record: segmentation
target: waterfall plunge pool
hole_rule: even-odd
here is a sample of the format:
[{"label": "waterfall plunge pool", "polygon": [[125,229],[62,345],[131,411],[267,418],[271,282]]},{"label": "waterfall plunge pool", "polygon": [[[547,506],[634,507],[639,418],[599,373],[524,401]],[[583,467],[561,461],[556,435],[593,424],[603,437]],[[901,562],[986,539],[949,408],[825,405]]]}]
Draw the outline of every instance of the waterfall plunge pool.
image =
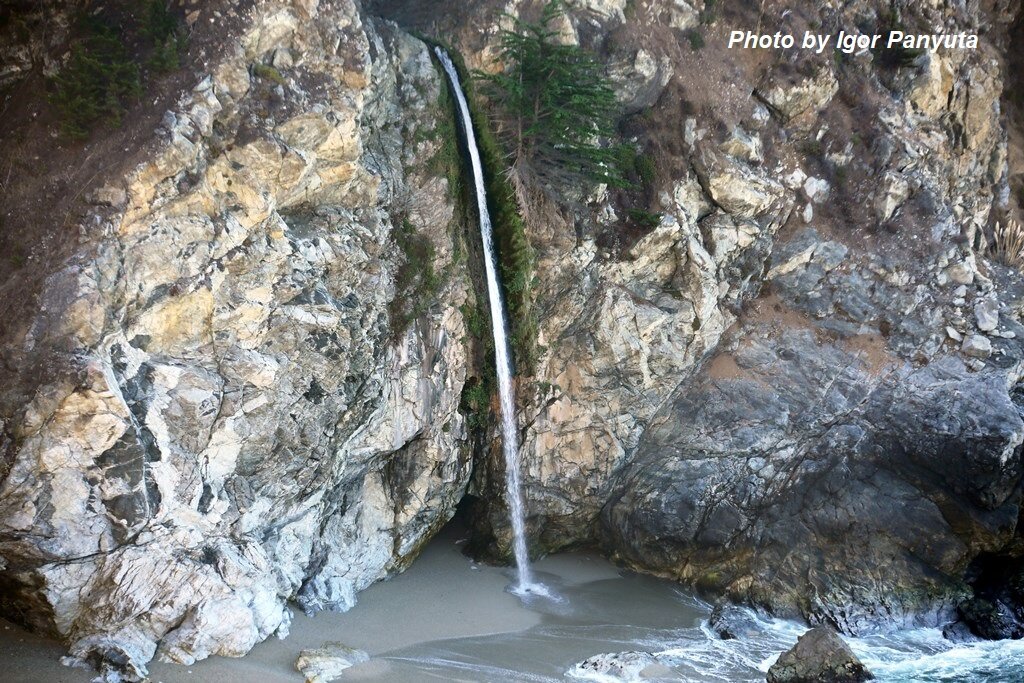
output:
[{"label": "waterfall plunge pool", "polygon": [[[536,576],[559,595],[562,600],[520,599],[505,590],[514,577],[513,569],[476,564],[462,553],[465,531],[453,523],[434,539],[406,572],[360,592],[356,606],[347,613],[321,613],[311,618],[296,612],[289,638],[267,640],[241,659],[214,657],[186,666],[155,662],[150,666],[151,680],[166,683],[269,683],[302,682],[293,665],[300,650],[337,642],[369,652],[370,660],[345,671],[339,680],[384,683],[463,681],[475,683],[605,681],[763,682],[766,669],[807,627],[783,620],[762,620],[763,632],[750,639],[722,641],[705,626],[711,608],[674,583],[621,570],[594,553],[564,553],[536,562]],[[882,683],[1008,683],[1021,681],[1024,670],[1024,641],[1005,641],[952,644],[935,629],[846,640]],[[85,683],[94,679],[93,672],[61,666],[62,646],[0,620],[0,657],[5,664],[0,680],[11,683]],[[608,678],[575,669],[577,664],[594,655],[626,651],[653,653],[653,661],[631,678]]]}]

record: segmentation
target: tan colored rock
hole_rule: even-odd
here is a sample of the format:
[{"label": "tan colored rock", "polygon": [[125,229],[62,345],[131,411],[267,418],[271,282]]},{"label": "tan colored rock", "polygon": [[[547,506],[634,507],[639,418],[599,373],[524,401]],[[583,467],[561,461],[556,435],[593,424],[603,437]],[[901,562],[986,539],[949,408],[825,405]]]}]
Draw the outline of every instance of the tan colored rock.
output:
[{"label": "tan colored rock", "polygon": [[893,172],[887,172],[883,177],[875,194],[875,210],[879,220],[883,222],[889,220],[910,196],[910,185],[908,181],[903,175]]},{"label": "tan colored rock", "polygon": [[757,88],[756,93],[785,123],[803,115],[812,115],[826,106],[838,90],[839,85],[835,75],[830,67],[821,65],[811,77],[777,78],[772,71],[766,82]]},{"label": "tan colored rock", "polygon": [[105,186],[96,189],[89,194],[87,198],[90,203],[108,206],[118,209],[124,209],[127,202],[127,195],[125,190],[121,187],[109,186]]},{"label": "tan colored rock", "polygon": [[763,158],[763,151],[761,139],[758,135],[749,133],[740,128],[733,128],[729,136],[720,148],[724,153],[749,162],[760,162]]},{"label": "tan colored rock", "polygon": [[704,0],[671,0],[668,7],[669,15],[669,25],[674,29],[681,31],[686,31],[692,29],[698,25],[700,21],[700,12],[704,7]]},{"label": "tan colored rock", "polygon": [[949,99],[954,83],[953,67],[948,58],[936,52],[928,52],[925,56],[922,70],[920,74],[914,81],[908,94],[908,100],[912,106],[925,115],[932,117],[938,117],[948,107]]},{"label": "tan colored rock", "polygon": [[[3,426],[20,441],[0,482],[0,553],[27,578],[22,599],[37,605],[78,661],[98,662],[107,677],[140,681],[152,656],[188,664],[211,655],[241,656],[266,637],[288,633],[291,599],[309,610],[350,608],[359,590],[406,567],[433,533],[451,517],[471,471],[460,397],[467,370],[466,329],[460,307],[473,297],[466,271],[449,268],[456,252],[453,202],[445,178],[428,165],[442,141],[431,135],[447,112],[436,105],[443,85],[424,44],[384,22],[364,21],[355,4],[269,1],[254,9],[195,86],[164,116],[149,158],[126,176],[123,198],[101,188],[104,227],[90,232],[65,269],[50,277],[25,341],[2,350],[25,368],[41,363],[49,372],[22,378],[30,397]],[[417,319],[400,327],[390,316],[397,272],[406,257],[391,237],[400,219],[432,245],[441,281]],[[304,92],[297,77],[279,87],[283,117],[266,115],[259,83],[249,83],[249,65],[286,53],[296,56],[290,67],[326,88]],[[401,115],[404,127],[380,132]]]},{"label": "tan colored rock", "polygon": [[307,683],[328,683],[337,679],[342,676],[344,670],[362,662],[368,661],[369,657],[366,652],[337,643],[328,643],[322,648],[302,650],[295,663],[295,668],[303,674]]},{"label": "tan colored rock", "polygon": [[769,211],[783,200],[785,190],[782,185],[755,169],[739,161],[709,151],[705,149],[699,158],[696,166],[702,185],[707,193],[719,207],[738,218],[750,218]]}]

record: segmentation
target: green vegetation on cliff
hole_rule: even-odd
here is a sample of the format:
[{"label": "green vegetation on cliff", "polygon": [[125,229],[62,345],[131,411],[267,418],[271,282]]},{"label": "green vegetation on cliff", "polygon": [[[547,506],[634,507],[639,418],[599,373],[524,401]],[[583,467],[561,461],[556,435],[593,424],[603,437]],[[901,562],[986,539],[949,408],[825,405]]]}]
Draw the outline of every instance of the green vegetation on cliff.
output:
[{"label": "green vegetation on cliff", "polygon": [[118,125],[130,99],[138,98],[142,91],[138,65],[132,60],[119,31],[94,16],[83,20],[84,37],[73,46],[68,62],[54,78],[55,91],[51,99],[61,115],[61,128],[63,133],[72,138],[86,138],[92,125],[101,120],[111,125]]},{"label": "green vegetation on cliff", "polygon": [[394,333],[398,335],[402,334],[411,322],[426,312],[435,300],[445,278],[434,269],[435,247],[429,238],[417,232],[415,227],[404,217],[395,227],[393,235],[403,257],[395,277],[395,288],[396,294],[390,305],[390,311]]},{"label": "green vegetation on cliff", "polygon": [[118,126],[130,102],[143,94],[143,63],[151,72],[163,72],[178,68],[186,43],[179,19],[168,8],[163,0],[149,0],[140,7],[129,7],[126,11],[84,15],[77,23],[67,62],[52,79],[53,89],[50,98],[59,115],[61,131],[69,138],[84,139],[97,123]]},{"label": "green vegetation on cliff", "polygon": [[141,32],[152,46],[147,62],[150,68],[158,72],[168,71],[178,68],[187,43],[182,23],[176,15],[172,13],[164,0],[150,0],[146,3]]},{"label": "green vegetation on cliff", "polygon": [[[483,167],[488,206],[492,221],[511,332],[511,338],[518,374],[523,375],[530,374],[537,357],[537,320],[533,306],[532,285],[535,267],[535,253],[528,238],[513,186],[510,180],[508,159],[486,116],[477,102],[473,81],[467,78],[467,70],[459,53],[444,45],[459,73],[468,103]],[[479,306],[486,306],[486,296],[478,291]],[[456,114],[452,106],[451,116],[454,123]],[[472,239],[479,239],[475,233]]]}]

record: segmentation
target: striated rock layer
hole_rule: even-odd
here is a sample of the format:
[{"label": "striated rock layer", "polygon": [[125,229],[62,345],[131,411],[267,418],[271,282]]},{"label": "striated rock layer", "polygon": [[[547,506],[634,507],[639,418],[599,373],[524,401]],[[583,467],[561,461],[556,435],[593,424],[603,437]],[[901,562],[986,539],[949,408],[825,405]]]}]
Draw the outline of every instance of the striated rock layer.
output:
[{"label": "striated rock layer", "polygon": [[[900,624],[940,625],[955,619],[958,606],[972,593],[969,567],[982,554],[1003,554],[1006,562],[1019,562],[1022,410],[1018,387],[1022,377],[1021,273],[1000,263],[987,241],[991,223],[1017,208],[1006,202],[1006,134],[1001,124],[999,62],[984,53],[936,53],[895,65],[883,54],[817,64],[789,65],[783,56],[751,82],[755,100],[733,126],[757,129],[757,98],[770,109],[760,132],[766,160],[798,206],[776,235],[762,272],[759,297],[739,311],[733,327],[698,373],[677,388],[651,419],[629,463],[616,474],[601,514],[601,541],[621,561],[733,597],[854,633]],[[999,15],[985,16],[906,6],[901,17],[924,26],[950,20],[999,42]],[[751,201],[716,196],[714,177],[703,171],[702,186],[734,222]],[[826,27],[847,25],[871,11],[869,3],[821,12]],[[696,143],[697,171],[717,136],[712,125]],[[734,131],[717,147],[742,168]],[[715,240],[717,223],[708,218],[698,221],[704,235]],[[805,17],[797,15],[786,28],[793,32]]]},{"label": "striated rock layer", "polygon": [[[430,536],[451,517],[468,481],[470,461],[458,402],[466,375],[465,326],[459,308],[472,294],[465,272],[452,266],[463,250],[450,189],[431,161],[445,142],[436,131],[450,116],[441,96],[442,83],[423,44],[387,24],[367,20],[350,0],[326,2],[262,2],[243,16],[241,33],[224,40],[223,55],[163,119],[157,152],[120,182],[99,191],[87,235],[64,269],[48,277],[35,314],[1,349],[8,372],[0,399],[0,596],[5,611],[66,640],[73,656],[135,680],[154,655],[186,664],[213,654],[239,656],[272,634],[287,635],[292,598],[304,609],[349,609],[357,591],[407,565]],[[400,229],[429,242],[434,268],[448,274],[436,291],[420,292],[422,313],[406,324],[388,312],[404,256],[392,235]]]}]

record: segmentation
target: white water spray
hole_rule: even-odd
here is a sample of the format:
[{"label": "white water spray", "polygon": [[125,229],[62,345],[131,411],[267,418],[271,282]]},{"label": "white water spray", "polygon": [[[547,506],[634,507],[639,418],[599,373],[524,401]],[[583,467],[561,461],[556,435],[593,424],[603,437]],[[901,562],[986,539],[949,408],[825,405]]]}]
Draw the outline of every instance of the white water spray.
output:
[{"label": "white water spray", "polygon": [[518,463],[518,436],[515,417],[515,406],[510,352],[504,303],[501,292],[493,241],[493,229],[488,210],[482,166],[467,102],[455,67],[445,51],[435,45],[434,49],[448,77],[455,95],[470,158],[484,252],[484,258],[495,349],[496,371],[499,389],[503,450],[506,468],[506,495],[510,512],[513,535],[513,548],[518,576],[514,592],[521,595],[536,592],[539,587],[533,584],[525,537],[524,509]]}]

